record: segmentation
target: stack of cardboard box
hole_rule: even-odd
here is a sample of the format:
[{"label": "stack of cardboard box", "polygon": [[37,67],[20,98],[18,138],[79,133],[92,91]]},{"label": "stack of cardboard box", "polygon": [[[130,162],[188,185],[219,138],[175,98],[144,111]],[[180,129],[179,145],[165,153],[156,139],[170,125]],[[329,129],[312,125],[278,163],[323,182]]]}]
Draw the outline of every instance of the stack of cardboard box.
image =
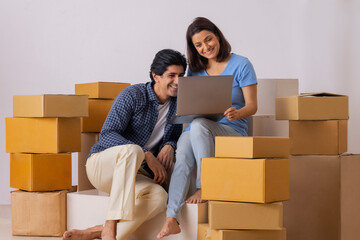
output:
[{"label": "stack of cardboard box", "polygon": [[10,187],[20,189],[11,193],[12,223],[12,235],[45,236],[61,236],[66,229],[66,190],[72,188],[71,173],[71,152],[77,152],[81,151],[80,124],[80,117],[88,116],[88,100],[86,95],[30,95],[26,96],[13,96],[13,118],[6,118],[6,151],[10,153]]},{"label": "stack of cardboard box", "polygon": [[281,201],[287,200],[289,196],[288,166],[289,146],[289,139],[282,137],[215,137],[215,158],[203,158],[201,164],[201,184],[202,198],[209,201],[209,211],[208,216],[209,224],[198,224],[198,240],[210,239],[215,240],[235,240],[242,239],[253,240],[257,239],[286,240],[286,231],[283,227],[283,205]]},{"label": "stack of cardboard box", "polygon": [[85,167],[87,157],[91,148],[99,140],[99,134],[113,103],[114,100],[121,91],[130,85],[129,83],[107,82],[95,82],[91,83],[75,84],[75,94],[86,94],[89,98],[89,116],[81,118],[81,135],[82,149],[78,156],[78,190],[80,191],[94,188],[87,178]]},{"label": "stack of cardboard box", "polygon": [[313,239],[322,240],[345,240],[360,239],[360,209],[359,205],[360,199],[360,155],[344,154],[347,150],[347,121],[349,117],[348,110],[348,96],[324,93],[306,94],[276,99],[276,118],[282,120],[289,120],[290,150],[290,160],[289,164],[290,178],[290,200],[284,204],[284,224],[287,229],[289,239],[294,240]]}]

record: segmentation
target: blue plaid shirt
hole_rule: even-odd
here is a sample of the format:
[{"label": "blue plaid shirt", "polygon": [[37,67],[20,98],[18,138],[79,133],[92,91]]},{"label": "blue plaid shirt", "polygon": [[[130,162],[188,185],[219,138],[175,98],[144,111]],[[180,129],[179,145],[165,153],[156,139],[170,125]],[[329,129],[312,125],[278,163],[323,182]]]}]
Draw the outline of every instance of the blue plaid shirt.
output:
[{"label": "blue plaid shirt", "polygon": [[[147,151],[144,146],[150,137],[157,121],[158,113],[158,108],[159,102],[152,87],[151,82],[147,82],[149,83],[132,85],[123,90],[116,98],[102,128],[100,135],[99,142],[94,145],[91,149],[88,157],[92,154],[102,151],[108,148],[120,145],[133,144],[141,146],[145,152]],[[170,104],[163,136],[162,140],[154,153],[156,155],[163,146],[169,144],[176,150],[176,143],[182,131],[182,125],[169,123],[170,119],[176,114],[176,98],[171,97]]]}]

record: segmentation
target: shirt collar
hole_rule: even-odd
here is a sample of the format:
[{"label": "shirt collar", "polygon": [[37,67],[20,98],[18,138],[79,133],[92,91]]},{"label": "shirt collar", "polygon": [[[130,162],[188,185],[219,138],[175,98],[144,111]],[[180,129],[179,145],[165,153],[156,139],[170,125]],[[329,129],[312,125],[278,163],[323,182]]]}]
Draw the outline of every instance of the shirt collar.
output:
[{"label": "shirt collar", "polygon": [[[148,82],[147,84],[146,82],[146,86],[149,98],[150,101],[154,101],[158,103],[159,105],[160,103],[160,102],[157,97],[153,89],[153,87],[152,82]],[[170,101],[171,105],[176,103],[177,98],[175,97],[170,97]]]},{"label": "shirt collar", "polygon": [[147,84],[146,82],[146,86],[150,102],[151,101],[155,101],[159,103],[159,100],[158,100],[156,95],[153,89],[152,82],[148,82]]}]

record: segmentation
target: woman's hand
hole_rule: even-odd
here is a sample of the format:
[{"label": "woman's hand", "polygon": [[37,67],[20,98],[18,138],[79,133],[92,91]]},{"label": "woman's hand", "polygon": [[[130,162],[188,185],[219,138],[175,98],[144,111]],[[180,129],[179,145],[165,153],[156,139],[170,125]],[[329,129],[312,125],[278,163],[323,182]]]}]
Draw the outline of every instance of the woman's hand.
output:
[{"label": "woman's hand", "polygon": [[174,150],[172,146],[170,145],[165,145],[160,151],[157,157],[161,164],[165,167],[166,171],[168,171],[172,168],[174,160]]},{"label": "woman's hand", "polygon": [[166,171],[164,167],[156,157],[149,151],[145,152],[145,160],[147,163],[147,164],[154,174],[154,178],[153,181],[161,185],[165,182],[168,182],[168,176]]},{"label": "woman's hand", "polygon": [[235,107],[231,107],[227,109],[224,113],[224,114],[227,118],[229,121],[233,121],[239,119],[240,119],[240,115],[238,109],[237,111]]},{"label": "woman's hand", "polygon": [[257,109],[257,86],[258,85],[254,84],[248,86],[242,87],[243,94],[245,102],[245,106],[237,110],[233,107],[228,108],[224,113],[224,114],[230,122],[239,119],[246,118],[256,113]]}]

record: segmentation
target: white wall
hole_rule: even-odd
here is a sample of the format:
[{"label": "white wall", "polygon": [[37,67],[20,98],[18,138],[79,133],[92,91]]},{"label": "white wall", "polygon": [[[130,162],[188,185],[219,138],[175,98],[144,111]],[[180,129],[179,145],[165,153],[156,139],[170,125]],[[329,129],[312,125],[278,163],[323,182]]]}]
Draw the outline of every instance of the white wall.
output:
[{"label": "white wall", "polygon": [[149,66],[156,52],[164,48],[173,48],[185,53],[185,31],[192,19],[198,16],[207,16],[218,25],[232,45],[234,52],[249,57],[253,64],[259,78],[299,78],[301,92],[310,92],[325,91],[349,95],[350,101],[349,139],[349,152],[360,153],[360,118],[359,107],[360,71],[356,67],[360,61],[360,17],[355,11],[360,8],[359,1],[321,0],[225,0],[220,2],[216,0],[186,0],[180,1],[158,0],[127,1],[113,0],[104,1],[84,0],[0,0],[0,200],[0,204],[10,203],[9,186],[9,154],[5,153],[5,117],[12,116],[12,96],[23,94],[62,93],[74,93],[74,84],[95,81],[119,81],[136,83],[148,81]]}]

